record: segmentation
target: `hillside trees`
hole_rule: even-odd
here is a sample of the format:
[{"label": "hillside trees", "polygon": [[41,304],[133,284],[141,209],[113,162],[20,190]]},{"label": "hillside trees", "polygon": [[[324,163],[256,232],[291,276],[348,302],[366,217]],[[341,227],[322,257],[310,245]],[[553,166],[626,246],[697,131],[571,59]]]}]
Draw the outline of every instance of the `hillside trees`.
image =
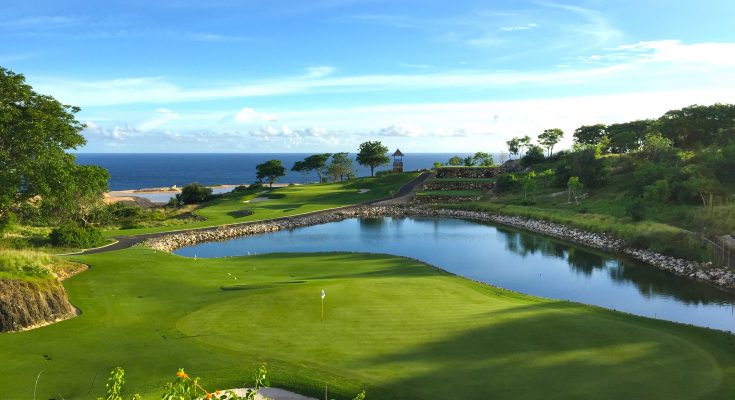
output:
[{"label": "hillside trees", "polygon": [[36,93],[25,81],[24,76],[0,67],[0,172],[0,219],[8,218],[9,214],[31,204],[38,206],[37,211],[45,211],[45,218],[49,223],[70,216],[85,221],[90,207],[94,206],[106,190],[109,176],[98,167],[76,165],[75,156],[66,153],[85,144],[85,139],[80,133],[84,126],[74,117],[80,108],[62,104],[51,96]]},{"label": "hillside trees", "polygon": [[564,135],[564,133],[561,129],[557,128],[553,128],[544,130],[538,137],[539,144],[545,148],[546,148],[548,152],[548,156],[552,156],[554,146],[559,143],[559,142]]}]

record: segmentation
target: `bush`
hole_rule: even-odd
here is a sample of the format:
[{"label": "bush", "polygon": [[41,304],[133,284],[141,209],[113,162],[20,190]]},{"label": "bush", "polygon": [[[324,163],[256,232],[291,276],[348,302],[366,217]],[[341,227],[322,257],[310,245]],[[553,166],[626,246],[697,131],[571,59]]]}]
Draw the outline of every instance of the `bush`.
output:
[{"label": "bush", "polygon": [[545,159],[544,153],[542,148],[538,146],[532,145],[526,152],[526,154],[522,157],[520,162],[522,167],[526,167],[543,162]]},{"label": "bush", "polygon": [[503,174],[498,176],[496,180],[495,190],[498,192],[502,192],[511,190],[520,187],[520,182],[516,175],[511,173],[507,174]]},{"label": "bush", "polygon": [[15,214],[8,212],[2,217],[0,217],[0,234],[10,230],[17,224],[17,219],[15,215]]},{"label": "bush", "polygon": [[394,172],[391,170],[382,170],[375,173],[376,178],[377,177],[379,177],[393,174]]},{"label": "bush", "polygon": [[82,248],[90,248],[99,246],[105,243],[105,240],[100,231],[95,228],[84,228],[72,223],[66,223],[52,230],[49,236],[52,244],[59,247]]},{"label": "bush", "polygon": [[191,183],[191,184],[184,186],[181,193],[176,195],[177,200],[182,204],[194,204],[202,202],[207,200],[211,197],[212,193],[212,189],[208,187],[202,185],[198,183]]}]

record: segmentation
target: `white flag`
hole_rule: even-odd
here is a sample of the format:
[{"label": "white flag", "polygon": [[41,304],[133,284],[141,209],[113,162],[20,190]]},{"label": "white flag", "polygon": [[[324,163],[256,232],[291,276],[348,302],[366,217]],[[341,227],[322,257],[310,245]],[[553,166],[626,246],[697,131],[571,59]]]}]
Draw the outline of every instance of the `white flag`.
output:
[{"label": "white flag", "polygon": [[321,296],[322,300],[325,298],[325,292],[322,288]]}]

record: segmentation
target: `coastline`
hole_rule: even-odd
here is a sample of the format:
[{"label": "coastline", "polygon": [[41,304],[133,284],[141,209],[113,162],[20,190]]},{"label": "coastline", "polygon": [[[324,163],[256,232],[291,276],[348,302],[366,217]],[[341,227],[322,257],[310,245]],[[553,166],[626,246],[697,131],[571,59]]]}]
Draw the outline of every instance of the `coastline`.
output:
[{"label": "coastline", "polygon": [[179,248],[205,242],[220,241],[242,236],[254,235],[288,229],[334,222],[350,218],[383,217],[433,217],[462,219],[500,224],[541,234],[572,242],[600,250],[626,256],[675,275],[705,282],[728,292],[735,292],[735,273],[724,268],[719,268],[709,263],[701,263],[675,258],[648,250],[634,248],[626,244],[623,240],[558,224],[521,217],[490,214],[485,212],[429,208],[410,206],[357,206],[353,207],[326,211],[308,215],[288,217],[278,221],[261,221],[194,231],[174,233],[147,240],[139,244],[160,251],[171,252]]},{"label": "coastline", "polygon": [[[174,186],[168,187],[142,188],[134,189],[118,190],[106,192],[104,201],[107,203],[122,202],[133,203],[141,207],[148,208],[166,204],[169,198],[181,193],[181,188]],[[206,186],[213,189],[213,194],[219,194],[228,193],[238,186],[250,186],[247,184],[222,184],[218,185]],[[300,185],[297,183],[274,183],[273,188],[284,187],[291,185]]]}]

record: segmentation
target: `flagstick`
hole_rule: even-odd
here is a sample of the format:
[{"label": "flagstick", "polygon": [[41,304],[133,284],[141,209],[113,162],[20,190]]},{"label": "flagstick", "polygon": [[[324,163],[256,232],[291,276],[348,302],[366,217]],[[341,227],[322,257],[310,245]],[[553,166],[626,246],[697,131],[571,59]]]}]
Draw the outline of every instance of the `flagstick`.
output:
[{"label": "flagstick", "polygon": [[321,320],[323,323],[324,311],[324,298],[322,298],[321,301]]}]

